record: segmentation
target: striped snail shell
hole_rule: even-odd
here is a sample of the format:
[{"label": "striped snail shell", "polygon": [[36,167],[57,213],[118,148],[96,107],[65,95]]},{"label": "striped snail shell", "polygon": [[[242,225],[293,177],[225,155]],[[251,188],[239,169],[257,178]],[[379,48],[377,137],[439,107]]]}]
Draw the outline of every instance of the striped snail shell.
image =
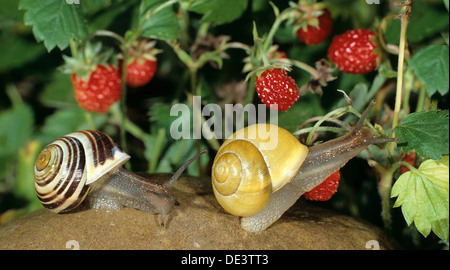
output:
[{"label": "striped snail shell", "polygon": [[99,131],[85,130],[71,133],[52,142],[41,151],[37,158],[34,169],[36,193],[43,206],[57,213],[67,212],[77,207],[83,200],[88,199],[90,207],[96,209],[117,210],[123,207],[135,208],[150,214],[161,214],[161,225],[164,226],[164,217],[177,202],[173,197],[170,191],[171,187],[191,163],[207,150],[203,150],[184,163],[164,184],[155,183],[151,179],[140,176],[126,170],[121,166],[131,158],[119,148],[108,135]]},{"label": "striped snail shell", "polygon": [[109,136],[99,131],[86,130],[71,133],[61,138],[57,139],[44,148],[39,155],[36,161],[34,169],[36,193],[43,206],[57,213],[69,211],[78,206],[85,198],[90,188],[90,184],[96,181],[104,175],[117,169],[131,157],[123,152],[112,140]]}]

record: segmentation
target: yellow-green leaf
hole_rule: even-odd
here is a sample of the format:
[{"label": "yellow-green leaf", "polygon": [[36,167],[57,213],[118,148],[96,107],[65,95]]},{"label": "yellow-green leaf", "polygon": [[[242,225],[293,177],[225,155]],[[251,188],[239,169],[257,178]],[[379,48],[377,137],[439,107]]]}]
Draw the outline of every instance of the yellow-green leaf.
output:
[{"label": "yellow-green leaf", "polygon": [[418,169],[406,172],[399,177],[392,188],[391,197],[397,197],[394,207],[401,207],[403,215],[408,225],[414,222],[417,229],[424,237],[428,236],[431,230],[440,238],[448,241],[449,227],[449,156],[444,156],[441,161],[431,160],[424,161]]}]

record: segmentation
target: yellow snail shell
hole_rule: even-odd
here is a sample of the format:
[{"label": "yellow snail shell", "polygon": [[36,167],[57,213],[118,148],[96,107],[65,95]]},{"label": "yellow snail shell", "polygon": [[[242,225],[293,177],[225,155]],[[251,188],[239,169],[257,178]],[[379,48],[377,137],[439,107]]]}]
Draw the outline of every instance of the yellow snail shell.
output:
[{"label": "yellow snail shell", "polygon": [[[238,216],[244,217],[252,215],[261,210],[267,203],[272,193],[278,190],[288,183],[297,172],[308,152],[308,148],[302,144],[286,130],[270,124],[254,124],[238,131],[225,141],[219,149],[214,160],[212,170],[212,184],[214,193],[220,205],[229,213]],[[276,141],[268,142],[275,137]],[[276,147],[270,143],[275,143]]]},{"label": "yellow snail shell", "polygon": [[38,157],[34,168],[36,193],[41,203],[47,208],[54,212],[58,213],[68,211],[78,206],[84,199],[88,193],[89,189],[89,185],[107,173],[117,169],[131,157],[118,148],[109,136],[99,131],[86,130],[71,133],[52,142],[42,150]]}]

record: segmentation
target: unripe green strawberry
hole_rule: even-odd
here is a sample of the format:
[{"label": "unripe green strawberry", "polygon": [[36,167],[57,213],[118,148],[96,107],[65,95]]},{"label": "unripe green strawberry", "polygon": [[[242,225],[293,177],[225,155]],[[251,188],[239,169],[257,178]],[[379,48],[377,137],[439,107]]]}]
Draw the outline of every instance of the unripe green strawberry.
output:
[{"label": "unripe green strawberry", "polygon": [[328,56],[333,63],[343,72],[355,74],[364,74],[373,71],[378,65],[377,61],[378,55],[374,52],[377,48],[372,39],[376,34],[367,29],[354,29],[356,30],[351,30],[341,35],[335,36],[328,50]]},{"label": "unripe green strawberry", "polygon": [[273,108],[272,104],[273,105],[278,105],[278,110],[286,111],[298,100],[299,96],[299,91],[298,87],[293,79],[288,75],[286,69],[277,68],[273,69],[267,69],[263,71],[261,75],[257,78],[256,82],[255,87],[257,91],[258,95],[263,103],[269,108]]},{"label": "unripe green strawberry", "polygon": [[336,172],[332,174],[325,180],[320,184],[310,191],[305,193],[304,195],[305,199],[317,201],[326,201],[330,199],[336,192],[339,185],[340,175],[340,171],[336,171]]}]

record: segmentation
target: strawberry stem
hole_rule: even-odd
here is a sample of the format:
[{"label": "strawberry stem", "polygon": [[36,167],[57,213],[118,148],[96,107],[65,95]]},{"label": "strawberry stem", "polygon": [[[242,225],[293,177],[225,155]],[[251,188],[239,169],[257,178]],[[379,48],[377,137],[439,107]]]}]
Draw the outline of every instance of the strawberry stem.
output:
[{"label": "strawberry stem", "polygon": [[126,82],[127,69],[128,55],[128,48],[123,48],[123,52],[122,73],[122,95],[120,103],[121,105],[121,117],[120,134],[121,146],[126,153],[127,149],[127,145],[125,131],[125,123],[127,119],[126,114],[127,113],[126,98],[127,89]]},{"label": "strawberry stem", "polygon": [[308,135],[306,142],[306,145],[310,145],[311,143],[312,137],[322,123],[326,120],[332,117],[337,118],[349,111],[350,106],[345,106],[347,107],[341,107],[334,110],[328,113],[321,118],[313,127]]},{"label": "strawberry stem", "polygon": [[95,125],[93,121],[91,113],[85,110],[84,112],[86,121],[89,127],[89,129],[94,130],[96,129]]},{"label": "strawberry stem", "polygon": [[385,229],[389,229],[391,222],[391,214],[390,210],[391,208],[390,197],[393,175],[396,169],[393,167],[385,167],[380,164],[374,160],[368,160],[368,164],[374,169],[378,176],[378,190],[381,200],[382,213],[381,213]]},{"label": "strawberry stem", "polygon": [[[402,103],[403,82],[404,68],[404,64],[406,41],[406,34],[410,16],[411,12],[411,0],[409,0],[403,3],[405,9],[404,13],[401,17],[401,27],[400,40],[399,51],[397,77],[397,82],[396,97],[394,113],[393,121],[392,126],[392,131],[398,124],[399,120],[399,116]],[[396,144],[392,143],[390,147],[391,152],[393,152]],[[392,137],[395,137],[394,131],[392,133]]]}]

